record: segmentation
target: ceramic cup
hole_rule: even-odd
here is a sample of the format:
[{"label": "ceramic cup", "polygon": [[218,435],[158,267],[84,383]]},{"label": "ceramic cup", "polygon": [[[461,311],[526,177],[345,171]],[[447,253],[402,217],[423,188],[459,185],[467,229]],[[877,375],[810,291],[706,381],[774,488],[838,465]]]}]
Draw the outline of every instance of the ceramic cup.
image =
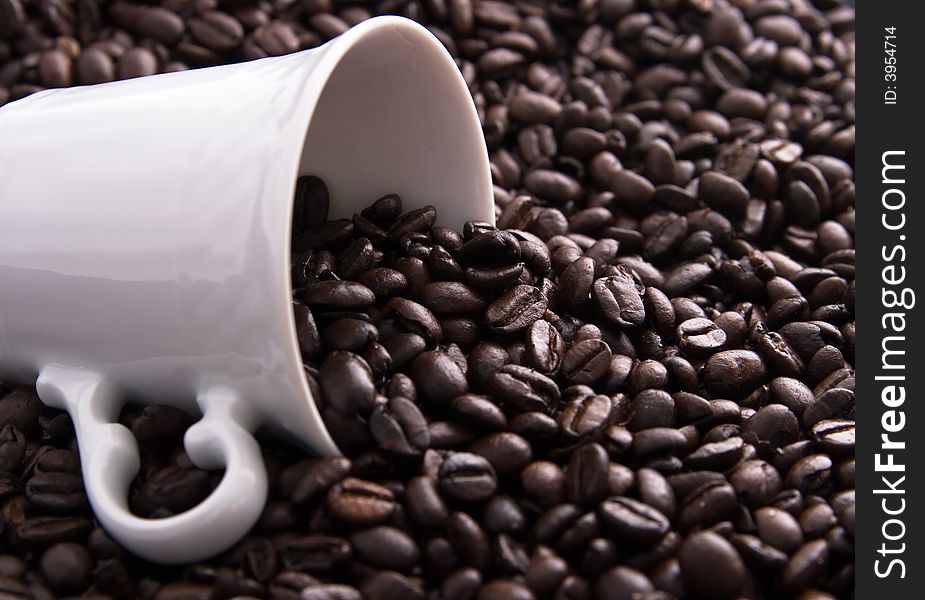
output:
[{"label": "ceramic cup", "polygon": [[[433,203],[445,225],[460,227],[466,219],[493,220],[492,188],[485,142],[468,89],[449,53],[424,27],[401,17],[382,17],[366,21],[319,48],[281,57],[88,87],[41,92],[0,109],[0,325],[0,380],[35,386],[43,403],[69,411],[75,425],[86,491],[98,519],[114,538],[140,557],[163,563],[190,562],[221,552],[242,537],[258,519],[267,498],[267,476],[253,432],[260,427],[324,456],[339,453],[318,413],[303,374],[291,306],[289,250],[294,189],[299,174],[321,175],[332,193],[331,217],[349,217],[384,193],[399,192],[407,210]],[[115,422],[125,401],[172,404],[202,416],[183,439],[190,458],[201,469],[225,468],[222,481],[206,501],[184,513],[161,519],[142,519],[129,512],[126,492],[139,467],[138,447],[130,431]]]}]

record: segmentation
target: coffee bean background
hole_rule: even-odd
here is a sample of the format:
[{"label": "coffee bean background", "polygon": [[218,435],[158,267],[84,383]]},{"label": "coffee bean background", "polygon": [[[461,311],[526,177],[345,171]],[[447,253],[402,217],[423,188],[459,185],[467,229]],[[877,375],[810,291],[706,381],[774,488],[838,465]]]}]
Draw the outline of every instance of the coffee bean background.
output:
[{"label": "coffee bean background", "polygon": [[[93,0],[0,0],[0,105],[40,90],[246,60],[315,47],[374,14],[401,14],[426,24],[452,53],[474,97],[490,151],[498,227],[470,222],[461,232],[440,227],[433,207],[403,213],[400,197],[369,198],[370,207],[350,219],[327,221],[328,192],[321,179],[305,177],[297,185],[293,248],[294,309],[307,379],[346,458],[317,459],[263,438],[271,489],[266,511],[250,535],[220,557],[185,567],[161,567],[130,556],[99,529],[84,495],[73,430],[67,415],[43,407],[32,388],[0,388],[0,596],[31,598],[393,600],[529,600],[854,598],[854,10],[837,0],[597,0],[564,1],[426,0],[337,1],[169,0],[140,3]],[[128,407],[121,416],[141,445],[142,468],[129,494],[132,511],[151,518],[183,512],[207,496],[222,474],[194,469],[180,444],[191,417],[167,406]]]}]

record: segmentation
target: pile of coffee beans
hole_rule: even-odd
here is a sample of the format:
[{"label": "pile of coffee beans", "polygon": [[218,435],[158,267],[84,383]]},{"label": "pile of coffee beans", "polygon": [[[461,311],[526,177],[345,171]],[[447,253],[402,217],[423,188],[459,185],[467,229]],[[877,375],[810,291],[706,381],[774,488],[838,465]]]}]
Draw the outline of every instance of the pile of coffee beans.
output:
[{"label": "pile of coffee beans", "polygon": [[[96,82],[285,53],[317,45],[374,14],[403,14],[426,24],[453,54],[472,93],[489,144],[498,226],[472,221],[460,232],[441,227],[433,207],[404,212],[398,195],[383,196],[351,219],[327,219],[328,190],[318,177],[303,177],[297,185],[293,248],[294,308],[307,379],[345,458],[315,459],[266,439],[262,443],[272,486],[266,511],[249,536],[219,558],[182,568],[152,565],[127,554],[96,524],[84,494],[73,430],[67,415],[43,407],[30,388],[0,389],[0,594],[15,598],[217,599],[234,597],[315,600],[545,600],[848,598],[854,597],[854,11],[837,0],[516,0],[383,0],[379,2],[208,0],[123,1],[0,0],[0,104],[46,87]],[[169,406],[128,407],[121,417],[142,446],[142,468],[130,493],[133,512],[150,518],[180,513],[207,497],[222,475],[193,468],[181,445],[191,417]]]}]

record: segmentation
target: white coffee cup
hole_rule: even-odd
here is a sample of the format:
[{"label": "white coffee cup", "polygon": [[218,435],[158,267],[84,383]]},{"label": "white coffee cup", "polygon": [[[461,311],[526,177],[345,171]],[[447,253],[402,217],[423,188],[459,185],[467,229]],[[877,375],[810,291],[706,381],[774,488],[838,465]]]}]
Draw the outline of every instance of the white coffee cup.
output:
[{"label": "white coffee cup", "polygon": [[[318,49],[245,63],[86,87],[41,92],[0,109],[0,308],[0,380],[36,386],[43,403],[69,411],[76,429],[85,486],[97,518],[115,539],[140,557],[167,564],[205,559],[237,542],[259,518],[267,496],[267,476],[253,433],[259,426],[324,456],[339,453],[320,417],[303,374],[292,312],[289,255],[294,187],[300,173],[323,177],[332,195],[331,217],[348,217],[385,193],[400,193],[406,210],[435,204],[442,223],[459,228],[466,219],[493,220],[492,184],[484,139],[470,93],[451,56],[426,28],[397,16],[369,19]],[[207,499],[187,512],[162,519],[142,519],[129,512],[126,492],[139,467],[138,447],[130,431],[115,422],[125,401],[171,404],[204,416],[185,434],[185,448],[199,468],[226,467],[222,482]]]}]

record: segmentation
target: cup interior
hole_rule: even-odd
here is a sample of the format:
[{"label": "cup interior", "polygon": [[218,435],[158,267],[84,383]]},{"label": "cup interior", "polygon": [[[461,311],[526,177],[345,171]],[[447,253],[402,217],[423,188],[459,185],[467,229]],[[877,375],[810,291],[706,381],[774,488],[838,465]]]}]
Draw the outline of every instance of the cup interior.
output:
[{"label": "cup interior", "polygon": [[471,219],[493,220],[492,183],[484,139],[474,104],[455,63],[437,39],[421,27],[403,19],[390,18],[332,46],[330,60],[335,61],[319,97],[305,139],[299,174],[316,174],[325,180],[331,196],[330,218],[348,218],[386,193],[400,193],[405,211],[431,204],[437,207],[441,224],[461,229],[464,222]]}]

